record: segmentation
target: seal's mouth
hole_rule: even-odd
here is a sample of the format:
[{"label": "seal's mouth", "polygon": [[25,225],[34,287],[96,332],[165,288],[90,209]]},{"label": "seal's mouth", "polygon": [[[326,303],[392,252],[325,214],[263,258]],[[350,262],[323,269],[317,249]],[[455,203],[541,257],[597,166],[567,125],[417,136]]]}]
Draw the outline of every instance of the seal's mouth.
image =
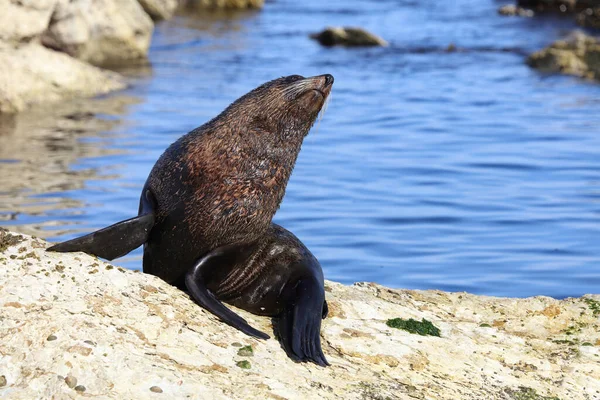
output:
[{"label": "seal's mouth", "polygon": [[320,95],[323,99],[327,97],[327,96],[322,90],[318,89],[313,89],[313,91]]}]

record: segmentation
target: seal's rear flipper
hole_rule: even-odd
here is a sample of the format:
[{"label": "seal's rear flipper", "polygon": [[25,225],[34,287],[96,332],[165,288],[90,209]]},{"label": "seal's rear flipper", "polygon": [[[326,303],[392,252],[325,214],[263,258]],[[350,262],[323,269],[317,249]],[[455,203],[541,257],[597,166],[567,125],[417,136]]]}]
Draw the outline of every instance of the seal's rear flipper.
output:
[{"label": "seal's rear flipper", "polygon": [[146,242],[150,231],[154,223],[155,219],[153,211],[147,214],[119,222],[113,225],[81,237],[57,244],[47,249],[47,251],[66,252],[73,252],[80,251],[110,260],[123,256]]},{"label": "seal's rear flipper", "polygon": [[209,253],[197,262],[187,273],[185,279],[186,286],[194,300],[202,307],[221,319],[224,322],[248,335],[262,339],[270,339],[268,335],[252,327],[241,317],[229,309],[218,300],[207,288],[203,279],[203,269],[215,268],[229,249],[225,247],[213,251]]},{"label": "seal's rear flipper", "polygon": [[277,323],[278,335],[285,350],[291,358],[300,361],[311,361],[320,366],[328,366],[329,364],[322,351],[320,337],[321,320],[324,313],[324,296],[322,285],[312,279],[301,279],[293,286],[284,290],[288,291],[286,298],[286,306]]}]

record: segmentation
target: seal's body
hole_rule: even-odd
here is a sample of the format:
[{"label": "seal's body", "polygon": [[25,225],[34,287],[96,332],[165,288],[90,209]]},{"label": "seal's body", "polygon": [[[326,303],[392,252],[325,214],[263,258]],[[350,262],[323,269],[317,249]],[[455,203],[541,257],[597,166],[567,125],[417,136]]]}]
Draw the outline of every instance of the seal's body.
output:
[{"label": "seal's body", "polygon": [[229,248],[218,248],[206,255],[199,263],[200,270],[197,279],[203,281],[210,292],[220,300],[255,314],[276,318],[275,326],[284,348],[290,357],[299,361],[312,361],[322,366],[329,365],[321,350],[320,335],[321,319],[326,317],[328,309],[325,298],[323,273],[319,262],[297,237],[278,225],[272,224],[266,233],[253,243],[239,246],[233,251]]},{"label": "seal's body", "polygon": [[307,78],[296,75],[277,79],[266,83],[238,99],[214,119],[183,136],[168,148],[153,167],[142,191],[138,216],[82,237],[53,246],[50,251],[82,251],[111,260],[126,254],[144,243],[143,271],[158,276],[170,283],[187,288],[198,303],[231,325],[252,336],[268,338],[266,334],[252,328],[240,317],[221,304],[209,290],[199,274],[202,258],[215,249],[236,253],[264,236],[280,203],[304,138],[308,133],[331,90],[333,78],[330,74]]}]

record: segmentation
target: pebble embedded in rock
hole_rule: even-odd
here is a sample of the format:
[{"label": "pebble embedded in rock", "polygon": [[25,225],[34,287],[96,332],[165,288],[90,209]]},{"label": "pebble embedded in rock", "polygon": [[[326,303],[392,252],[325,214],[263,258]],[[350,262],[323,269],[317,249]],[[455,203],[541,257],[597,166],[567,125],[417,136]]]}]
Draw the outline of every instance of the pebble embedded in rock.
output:
[{"label": "pebble embedded in rock", "polygon": [[156,386],[152,386],[149,390],[155,393],[163,393],[163,391],[160,387]]},{"label": "pebble embedded in rock", "polygon": [[57,340],[57,337],[56,336],[52,334],[53,335],[49,335],[46,340],[48,341],[52,341]]},{"label": "pebble embedded in rock", "polygon": [[7,382],[6,376],[2,375],[0,377],[0,387],[2,387],[6,386]]},{"label": "pebble embedded in rock", "polygon": [[79,385],[74,387],[74,390],[80,392],[85,392],[86,390],[85,386],[81,385]]},{"label": "pebble embedded in rock", "polygon": [[69,388],[75,388],[77,385],[77,378],[71,375],[68,375],[65,379],[64,378],[65,382]]},{"label": "pebble embedded in rock", "polygon": [[231,345],[231,346],[236,347],[242,347],[242,344],[238,342],[233,342]]}]

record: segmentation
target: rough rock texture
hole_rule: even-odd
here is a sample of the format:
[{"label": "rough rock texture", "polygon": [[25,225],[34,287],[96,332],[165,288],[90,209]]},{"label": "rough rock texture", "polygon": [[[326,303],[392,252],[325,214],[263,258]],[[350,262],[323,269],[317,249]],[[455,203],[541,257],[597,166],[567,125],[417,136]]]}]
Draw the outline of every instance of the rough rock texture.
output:
[{"label": "rough rock texture", "polygon": [[28,0],[22,1],[0,0],[0,41],[15,42],[26,42],[41,35],[46,29],[50,21],[51,15],[59,0]]},{"label": "rough rock texture", "polygon": [[143,8],[146,13],[154,20],[161,20],[168,19],[172,17],[176,9],[179,5],[179,0],[137,0]]},{"label": "rough rock texture", "polygon": [[600,29],[600,7],[595,8],[589,8],[585,10],[578,14],[576,20],[579,25],[585,27],[591,28]]},{"label": "rough rock texture", "polygon": [[68,98],[75,96],[91,96],[122,88],[122,79],[114,73],[101,71],[83,63],[58,56],[56,52],[44,50],[39,44],[96,65],[113,65],[145,58],[147,53],[154,24],[149,15],[156,19],[170,18],[178,4],[178,0],[98,0],[0,0],[0,114],[19,111],[31,104]]},{"label": "rough rock texture", "polygon": [[334,46],[339,45],[351,47],[352,46],[387,46],[387,42],[383,39],[361,28],[349,27],[329,27],[318,33],[313,34],[310,36],[324,46]]},{"label": "rough rock texture", "polygon": [[508,16],[533,17],[535,14],[533,10],[523,8],[512,4],[508,4],[503,6],[498,9],[498,13],[501,15]]},{"label": "rough rock texture", "polygon": [[114,64],[129,60],[137,60],[145,57],[148,49],[153,28],[152,20],[136,0],[75,0],[59,3],[54,12],[48,29],[42,37],[42,42],[45,46],[62,51],[72,56],[89,62],[96,65]]},{"label": "rough rock texture", "polygon": [[[259,341],[226,326],[192,302],[187,295],[155,277],[114,267],[87,255],[45,253],[46,241],[0,231],[0,397],[13,399],[89,397],[123,399],[179,398],[374,399],[470,399],[502,400],[600,399],[600,295],[560,301],[545,297],[510,299],[431,291],[394,290],[373,284],[341,285],[327,281],[326,288],[331,315],[324,321],[322,332],[324,350],[332,366],[327,368],[290,362],[276,340]],[[441,330],[441,337],[421,336],[386,326],[386,320],[397,317],[429,320]],[[271,333],[270,321],[238,310],[252,325]]]},{"label": "rough rock texture", "polygon": [[258,8],[262,8],[264,4],[264,0],[182,0],[186,5],[193,8],[221,9],[239,9]]},{"label": "rough rock texture", "polygon": [[36,44],[30,44],[18,47],[0,42],[0,113],[14,112],[22,110],[32,104],[44,102],[50,102],[72,97],[89,96],[124,88],[125,84],[118,74],[102,70],[74,59],[65,54],[50,50]]},{"label": "rough rock texture", "polygon": [[557,41],[548,47],[532,54],[527,61],[530,66],[534,67],[546,72],[556,72],[600,80],[600,39],[588,36],[580,32],[575,32],[564,40]]}]

